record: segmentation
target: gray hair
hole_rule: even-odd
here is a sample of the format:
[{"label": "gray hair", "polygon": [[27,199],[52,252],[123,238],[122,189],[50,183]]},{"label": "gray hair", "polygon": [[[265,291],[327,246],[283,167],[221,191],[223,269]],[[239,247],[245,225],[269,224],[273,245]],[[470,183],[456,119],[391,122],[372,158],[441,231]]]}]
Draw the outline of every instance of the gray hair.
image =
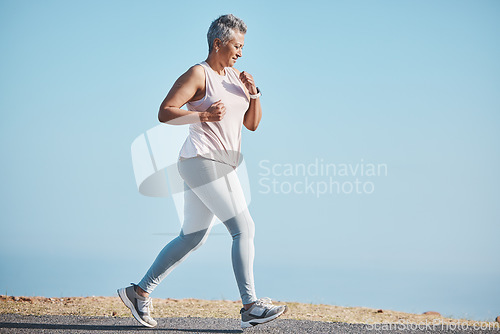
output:
[{"label": "gray hair", "polygon": [[213,48],[213,44],[216,38],[220,39],[224,45],[231,39],[233,34],[233,30],[236,30],[243,34],[245,34],[247,30],[246,24],[240,19],[231,14],[222,15],[212,22],[209,29],[207,34],[207,38],[209,46],[209,54]]}]

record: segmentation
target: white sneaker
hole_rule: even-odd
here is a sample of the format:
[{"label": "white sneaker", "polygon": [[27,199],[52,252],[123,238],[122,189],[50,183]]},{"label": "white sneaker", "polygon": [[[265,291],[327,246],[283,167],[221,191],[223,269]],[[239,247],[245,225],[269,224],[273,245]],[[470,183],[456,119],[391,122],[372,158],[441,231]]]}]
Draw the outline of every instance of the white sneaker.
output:
[{"label": "white sneaker", "polygon": [[246,328],[253,327],[253,326],[271,321],[277,318],[283,314],[287,312],[288,308],[286,305],[278,306],[273,305],[271,299],[267,297],[258,299],[247,311],[243,307],[240,311],[242,319],[241,320],[241,327]]},{"label": "white sneaker", "polygon": [[145,297],[138,295],[135,289],[136,284],[132,283],[132,285],[126,288],[122,288],[117,290],[119,296],[125,305],[131,310],[132,314],[136,320],[144,326],[149,327],[155,327],[158,322],[151,317],[150,313],[153,309],[152,301],[151,297]]}]

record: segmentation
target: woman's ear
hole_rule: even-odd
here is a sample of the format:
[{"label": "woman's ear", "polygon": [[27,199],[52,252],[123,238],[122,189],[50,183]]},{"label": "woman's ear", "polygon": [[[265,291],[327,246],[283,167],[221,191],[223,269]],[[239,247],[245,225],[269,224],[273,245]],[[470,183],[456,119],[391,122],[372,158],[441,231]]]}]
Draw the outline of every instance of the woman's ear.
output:
[{"label": "woman's ear", "polygon": [[216,52],[222,47],[222,41],[218,38],[217,37],[214,41],[213,48]]}]

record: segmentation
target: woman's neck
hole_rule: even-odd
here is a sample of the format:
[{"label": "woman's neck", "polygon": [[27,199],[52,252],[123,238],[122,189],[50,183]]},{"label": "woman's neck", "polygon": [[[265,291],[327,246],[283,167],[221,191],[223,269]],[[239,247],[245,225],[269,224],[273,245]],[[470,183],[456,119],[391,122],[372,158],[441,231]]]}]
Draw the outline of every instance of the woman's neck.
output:
[{"label": "woman's neck", "polygon": [[206,62],[210,65],[211,69],[220,75],[224,77],[225,73],[224,67],[211,52],[205,61]]}]

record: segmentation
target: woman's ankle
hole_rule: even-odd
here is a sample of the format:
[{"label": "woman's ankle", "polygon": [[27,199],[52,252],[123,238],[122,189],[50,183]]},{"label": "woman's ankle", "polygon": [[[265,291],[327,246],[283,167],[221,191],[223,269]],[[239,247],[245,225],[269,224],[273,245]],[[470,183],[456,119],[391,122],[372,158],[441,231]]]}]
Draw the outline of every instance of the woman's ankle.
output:
[{"label": "woman's ankle", "polygon": [[249,304],[243,304],[244,309],[247,310],[256,302],[253,302]]},{"label": "woman's ankle", "polygon": [[141,296],[144,297],[149,297],[149,293],[148,293],[141,288],[140,286],[136,286],[136,293]]}]

